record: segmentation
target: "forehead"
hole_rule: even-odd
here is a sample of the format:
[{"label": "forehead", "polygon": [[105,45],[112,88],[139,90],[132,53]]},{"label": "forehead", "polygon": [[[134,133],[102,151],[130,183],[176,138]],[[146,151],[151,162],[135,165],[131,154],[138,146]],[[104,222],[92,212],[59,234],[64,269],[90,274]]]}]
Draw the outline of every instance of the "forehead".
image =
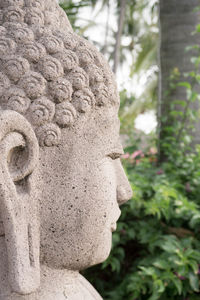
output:
[{"label": "forehead", "polygon": [[74,157],[79,153],[84,153],[84,160],[87,156],[93,158],[102,156],[107,155],[111,152],[115,152],[119,153],[123,152],[121,144],[119,140],[119,136],[120,122],[118,116],[118,111],[117,107],[110,107],[109,109],[101,108],[92,113],[86,120],[84,116],[81,123],[81,121],[72,129],[64,129],[63,132],[64,132],[62,140],[61,147],[65,153],[71,152],[73,152]]}]

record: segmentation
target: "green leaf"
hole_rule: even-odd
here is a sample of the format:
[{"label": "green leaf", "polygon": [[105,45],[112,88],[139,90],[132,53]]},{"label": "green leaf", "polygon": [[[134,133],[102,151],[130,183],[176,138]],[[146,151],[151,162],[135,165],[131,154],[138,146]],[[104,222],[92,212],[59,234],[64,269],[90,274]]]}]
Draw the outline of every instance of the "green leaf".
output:
[{"label": "green leaf", "polygon": [[192,260],[191,261],[190,259],[189,264],[193,270],[194,273],[197,274],[199,269],[198,263],[196,261]]},{"label": "green leaf", "polygon": [[200,62],[200,57],[192,57],[191,59],[191,63],[192,63],[196,66],[198,66]]},{"label": "green leaf", "polygon": [[150,300],[158,300],[160,297],[160,293],[158,291],[154,291],[151,297],[147,299]]},{"label": "green leaf", "polygon": [[160,269],[168,269],[169,267],[169,262],[165,260],[161,259],[157,259],[153,264],[154,266]]},{"label": "green leaf", "polygon": [[149,276],[154,277],[155,276],[156,278],[155,274],[156,276],[155,268],[151,267],[146,267],[140,266],[139,268],[141,269],[143,274]]},{"label": "green leaf", "polygon": [[179,249],[179,245],[177,241],[175,236],[167,236],[163,242],[163,245],[162,243],[161,248],[167,252],[172,253],[177,253],[177,252]]},{"label": "green leaf", "polygon": [[186,87],[187,89],[191,89],[191,84],[188,82],[180,82],[179,81],[178,86]]},{"label": "green leaf", "polygon": [[199,23],[196,27],[196,32],[200,32],[200,25]]},{"label": "green leaf", "polygon": [[200,223],[200,213],[196,213],[196,215],[195,213],[190,221],[190,226],[193,228],[198,224]]},{"label": "green leaf", "polygon": [[189,274],[189,279],[190,285],[194,291],[198,292],[199,290],[199,279],[197,275],[191,272]]},{"label": "green leaf", "polygon": [[200,47],[199,45],[194,45],[190,46],[190,45],[186,47],[185,50],[186,52],[196,49],[198,49],[199,51]]},{"label": "green leaf", "polygon": [[181,105],[179,106],[185,107],[186,105],[186,101],[182,100],[175,100],[174,103],[176,105]]},{"label": "green leaf", "polygon": [[171,278],[172,281],[177,289],[179,295],[183,294],[182,293],[183,285],[182,286],[182,281],[178,278],[174,276],[174,277]]}]

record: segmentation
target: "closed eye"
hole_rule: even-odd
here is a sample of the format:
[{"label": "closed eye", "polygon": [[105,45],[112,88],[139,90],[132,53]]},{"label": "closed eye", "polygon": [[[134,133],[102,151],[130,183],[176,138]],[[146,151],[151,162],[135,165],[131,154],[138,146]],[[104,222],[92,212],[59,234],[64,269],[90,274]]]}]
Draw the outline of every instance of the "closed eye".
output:
[{"label": "closed eye", "polygon": [[119,159],[123,154],[122,152],[113,152],[107,155],[107,156],[111,158],[113,160]]}]

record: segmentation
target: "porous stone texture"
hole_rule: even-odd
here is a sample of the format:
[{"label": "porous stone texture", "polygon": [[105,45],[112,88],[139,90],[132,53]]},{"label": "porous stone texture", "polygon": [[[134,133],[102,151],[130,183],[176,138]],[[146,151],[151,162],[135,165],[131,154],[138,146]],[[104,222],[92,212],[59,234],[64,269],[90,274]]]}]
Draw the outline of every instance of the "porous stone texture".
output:
[{"label": "porous stone texture", "polygon": [[120,156],[123,152],[119,139],[119,121],[117,116],[119,105],[119,98],[114,77],[106,61],[93,45],[73,32],[66,15],[54,0],[0,0],[0,60],[1,64],[0,79],[0,300],[83,300],[97,300],[101,298],[91,285],[80,275],[78,271],[103,261],[108,257],[111,247],[111,236],[116,227],[116,222],[120,215],[119,206],[131,197],[132,191],[120,162]]},{"label": "porous stone texture", "polygon": [[[0,13],[1,17],[0,24],[0,55],[2,66],[0,76],[0,94],[2,98],[1,103],[2,108],[7,109],[12,109],[24,115],[30,122],[34,128],[41,146],[45,144],[45,132],[49,132],[50,128],[55,138],[51,137],[51,142],[47,141],[47,146],[54,146],[59,144],[61,136],[60,129],[61,128],[73,125],[82,114],[88,112],[95,106],[115,105],[119,105],[119,97],[117,93],[113,75],[104,59],[90,43],[74,33],[65,14],[56,3],[56,1],[32,0],[5,1],[0,0]],[[48,124],[48,126],[40,126]]]}]

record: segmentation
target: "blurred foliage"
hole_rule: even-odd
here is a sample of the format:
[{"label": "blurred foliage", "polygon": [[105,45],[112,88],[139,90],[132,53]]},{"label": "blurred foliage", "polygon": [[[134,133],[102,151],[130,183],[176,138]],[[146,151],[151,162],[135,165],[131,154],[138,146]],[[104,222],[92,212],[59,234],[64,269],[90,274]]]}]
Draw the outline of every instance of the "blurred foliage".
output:
[{"label": "blurred foliage", "polygon": [[[118,72],[127,64],[127,57],[129,57],[129,69],[126,70],[129,74],[129,78],[135,78],[135,82],[140,82],[142,78],[146,80],[143,86],[143,91],[138,97],[132,92],[127,93],[123,87],[121,89],[122,98],[128,98],[121,102],[121,120],[124,124],[123,128],[123,132],[129,132],[129,128],[133,127],[134,121],[138,114],[151,110],[156,108],[157,96],[158,71],[157,62],[158,27],[158,0],[134,0],[132,1],[127,1],[126,11],[120,50],[120,64]],[[113,0],[61,0],[60,6],[65,10],[74,29],[78,33],[89,39],[88,29],[92,28],[98,32],[99,28],[103,25],[96,23],[97,16],[104,11],[105,18],[107,18],[105,32],[105,36],[102,36],[101,42],[97,44],[98,48],[104,53],[109,60],[112,67],[113,63],[113,57],[115,46],[117,30],[114,30],[110,20],[112,11],[110,9]],[[120,11],[120,6],[121,0],[115,1],[115,19],[118,20]],[[83,18],[82,12],[88,6],[88,14],[84,15],[84,25],[80,27],[77,21]],[[91,8],[96,9],[96,14],[92,19],[90,18]]]},{"label": "blurred foliage", "polygon": [[[164,117],[166,122],[164,138],[161,142],[165,153],[165,160],[160,163],[156,147],[150,147],[143,151],[134,149],[132,153],[130,148],[126,149],[122,159],[134,192],[133,198],[122,207],[122,212],[117,231],[113,236],[113,247],[110,257],[100,266],[95,267],[85,272],[88,278],[100,292],[105,300],[195,300],[200,299],[200,200],[199,192],[200,178],[200,145],[196,146],[195,152],[190,148],[194,123],[198,113],[190,108],[190,102],[200,101],[200,96],[195,89],[200,82],[199,68],[200,64],[200,47],[196,45],[187,48],[186,51],[197,49],[196,56],[191,58],[195,70],[185,75],[185,81],[179,82],[180,74],[179,69],[174,69],[169,79],[171,88],[167,91],[168,97],[177,88],[186,89],[187,99],[175,99],[171,104],[170,114]],[[200,34],[200,27],[197,27],[197,33]]]},{"label": "blurred foliage", "polygon": [[105,300],[157,300],[168,300],[199,299],[199,295],[200,233],[200,200],[199,193],[200,171],[200,147],[197,147],[197,154],[180,155],[171,161],[158,166],[156,149],[152,148],[145,152],[139,151],[124,155],[123,161],[134,192],[133,198],[122,207],[122,212],[117,231],[113,235],[113,248],[110,256],[106,262],[99,266],[90,269],[86,272],[86,276],[98,289]]},{"label": "blurred foliage", "polygon": [[[200,299],[199,283],[200,279],[200,203],[199,189],[200,181],[200,146],[196,146],[195,153],[191,151],[192,133],[194,129],[193,124],[199,113],[189,108],[191,102],[199,101],[199,95],[195,90],[195,86],[200,83],[199,67],[200,59],[200,49],[199,45],[188,47],[187,51],[197,49],[197,55],[191,59],[194,65],[194,71],[185,75],[185,81],[179,82],[180,74],[178,69],[174,69],[170,78],[170,89],[167,93],[169,97],[177,87],[187,90],[187,99],[176,99],[171,103],[170,114],[163,117],[166,124],[164,131],[164,137],[161,142],[165,157],[165,161],[159,162],[159,155],[155,147],[156,141],[144,151],[140,150],[140,145],[135,143],[126,149],[122,160],[134,192],[133,198],[129,202],[122,206],[122,213],[117,230],[113,235],[113,245],[111,254],[107,261],[84,272],[84,274],[97,289],[105,300],[195,300]],[[130,67],[130,77],[137,75],[139,79],[146,72],[146,77],[144,93],[139,97],[135,95],[129,95],[125,89],[121,89],[121,98],[120,117],[122,125],[122,132],[132,137],[133,131],[133,120],[139,114],[155,106],[156,100],[157,77],[156,46],[158,37],[157,24],[157,1],[137,0],[129,1],[126,14],[126,22],[124,26],[123,37],[129,38],[129,43],[125,43],[122,37],[121,56],[121,67],[127,55],[132,55],[132,63]],[[72,23],[76,28],[76,19],[80,10],[86,6],[94,6],[101,1],[103,7],[109,8],[109,1],[98,0],[94,1],[66,1],[63,5]],[[114,45],[106,45],[111,63]],[[120,1],[116,1],[116,15],[119,15]],[[151,11],[152,18],[143,17]],[[108,30],[109,34],[115,36],[116,32]],[[98,26],[94,21],[88,26]],[[86,34],[87,26],[81,31]],[[106,49],[102,41],[101,49]],[[200,32],[200,25],[196,31]]]},{"label": "blurred foliage", "polygon": [[79,1],[69,0],[62,0],[64,1],[60,1],[60,5],[64,10],[66,13],[72,26],[75,31],[81,34],[83,34],[85,30],[87,30],[90,26],[94,26],[95,24],[96,23],[91,20],[88,20],[88,24],[83,28],[80,28],[80,27],[76,25],[77,17],[79,13],[83,8],[88,7],[92,7],[94,8],[98,0],[83,0]]}]

